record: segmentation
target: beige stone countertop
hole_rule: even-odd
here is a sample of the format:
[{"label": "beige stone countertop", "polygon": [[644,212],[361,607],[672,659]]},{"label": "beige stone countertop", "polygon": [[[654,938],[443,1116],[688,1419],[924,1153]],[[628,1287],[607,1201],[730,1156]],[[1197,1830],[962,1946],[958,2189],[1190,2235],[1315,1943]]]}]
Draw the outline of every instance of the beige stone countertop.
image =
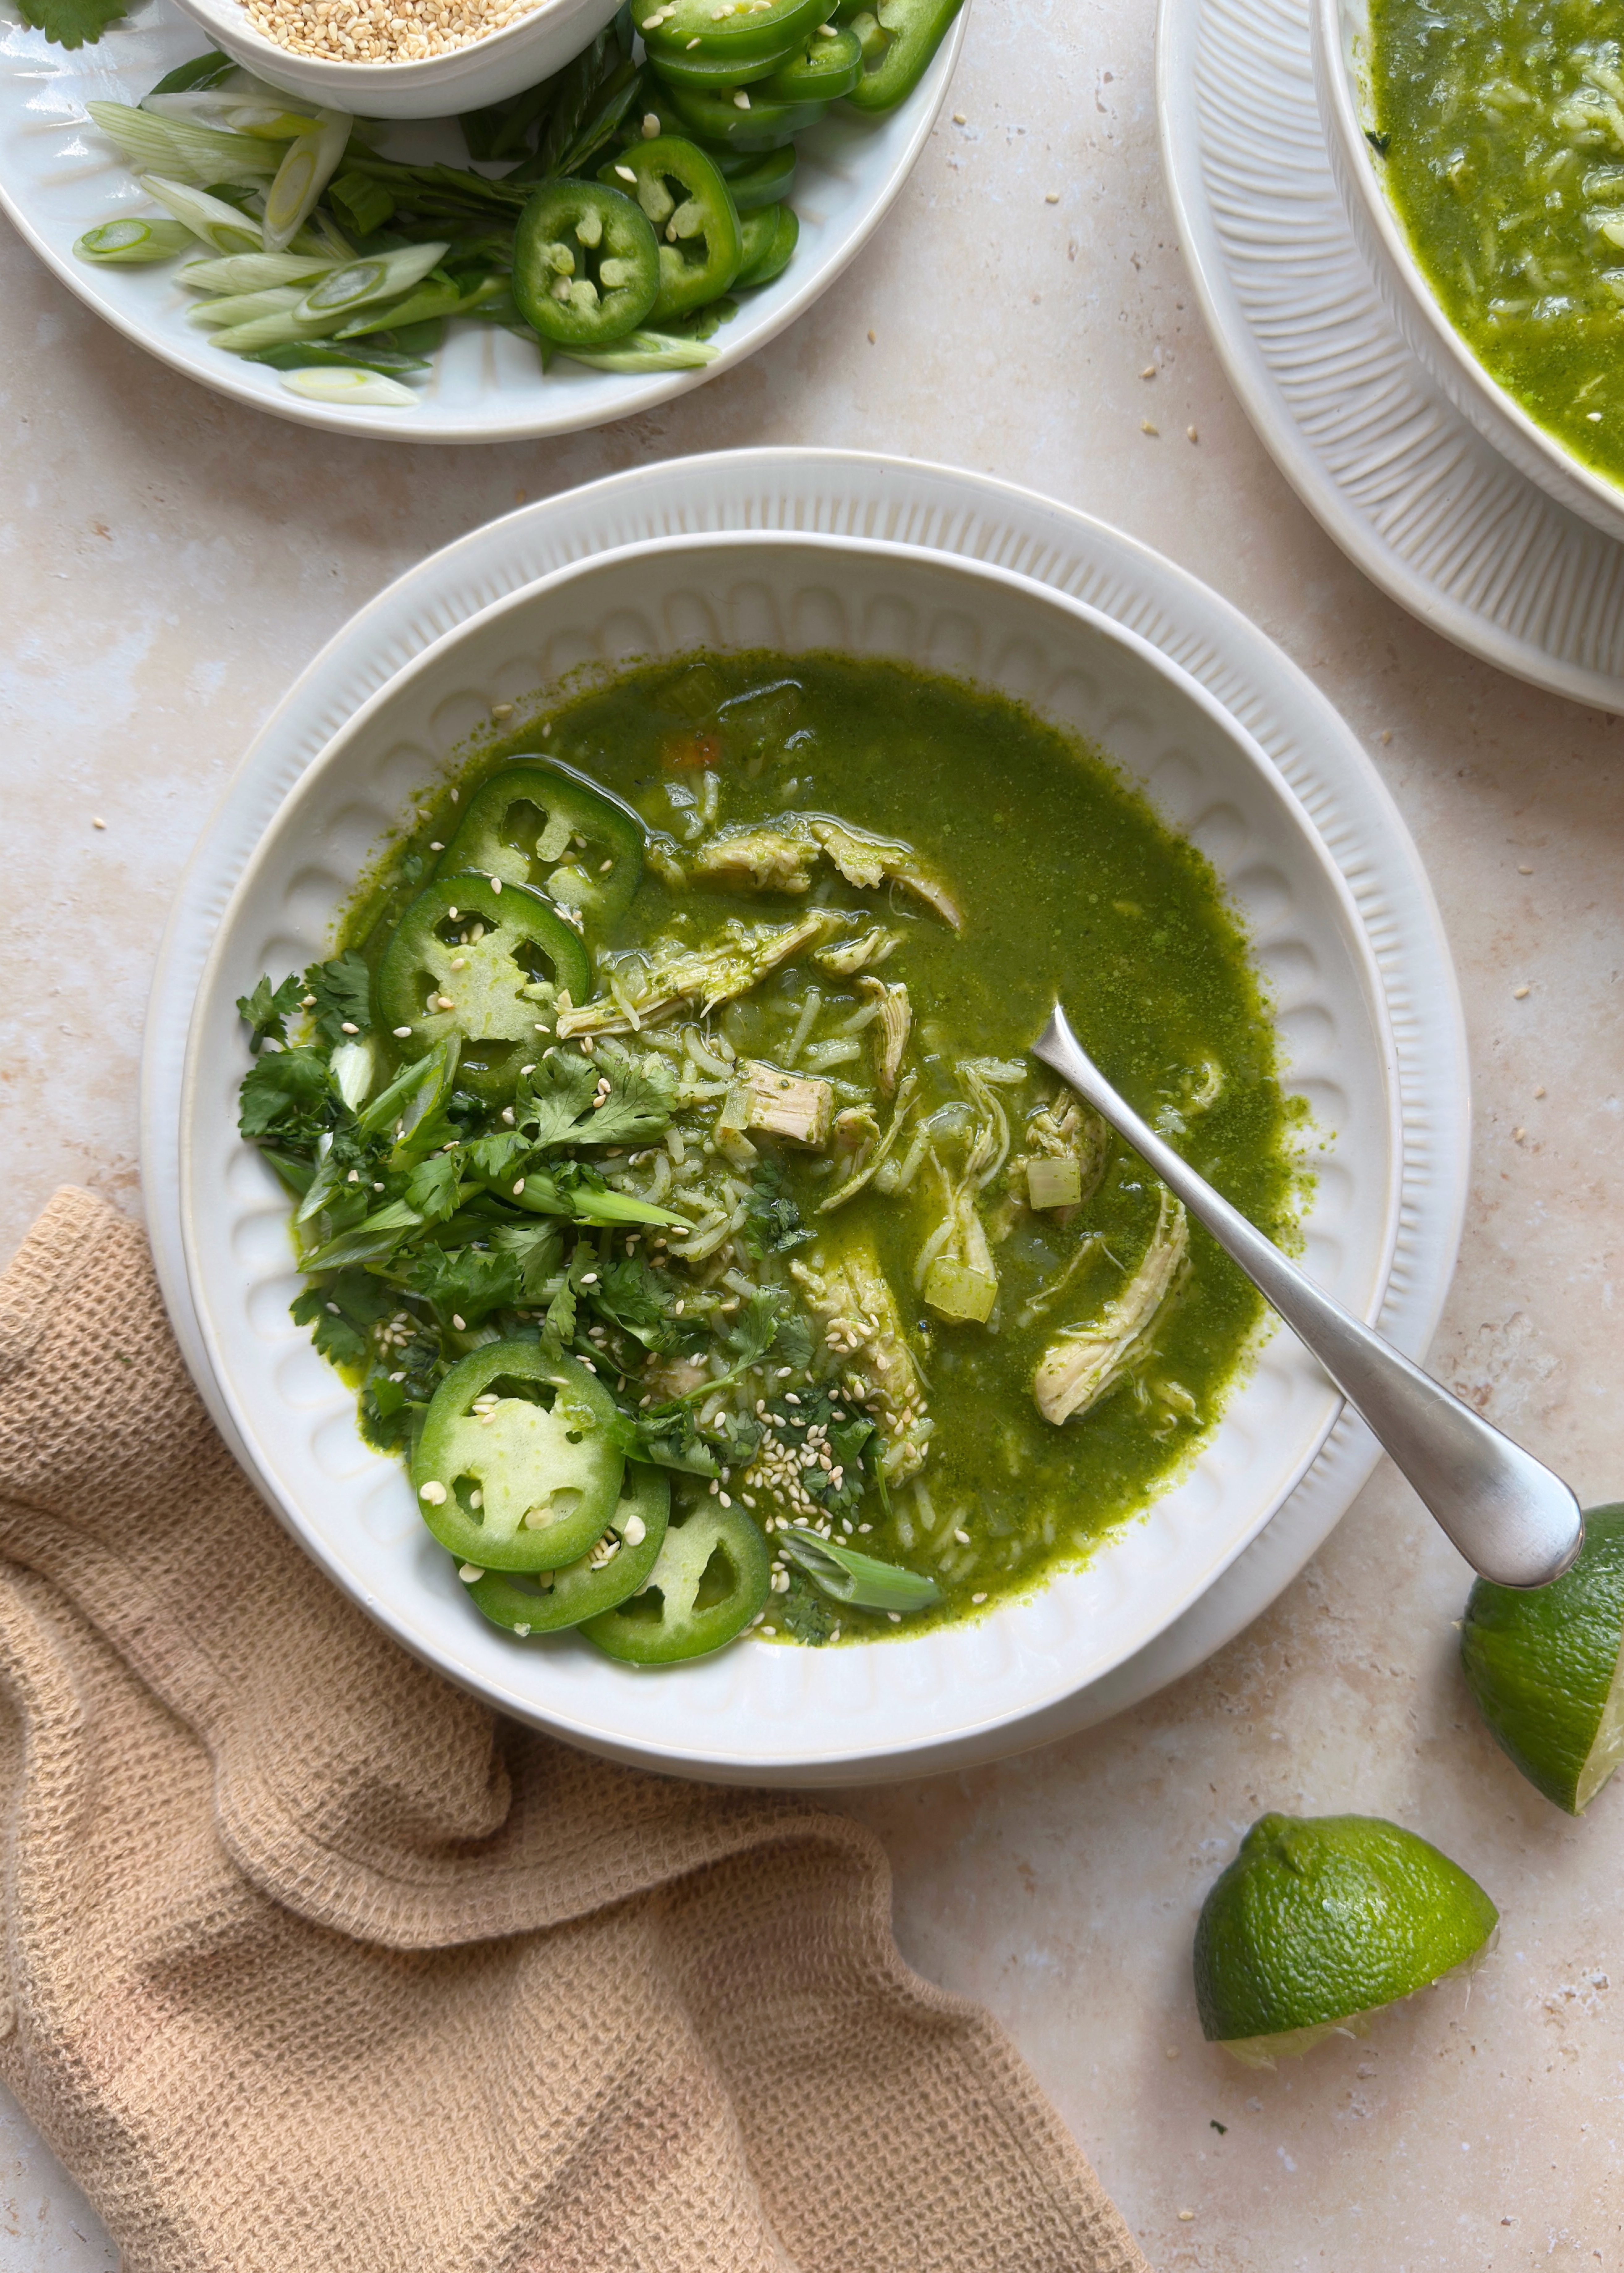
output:
[{"label": "beige stone countertop", "polygon": [[[0,926],[9,972],[0,1017],[0,1257],[61,1181],[82,1181],[139,1212],[135,1114],[143,1007],[169,896],[205,814],[282,687],[345,619],[406,565],[517,502],[660,456],[754,443],[825,443],[949,459],[1057,494],[1157,545],[1252,615],[1342,708],[1394,791],[1429,865],[1461,971],[1476,1075],[1477,1152],[1462,1261],[1432,1362],[1598,1502],[1624,1489],[1620,1141],[1624,1129],[1624,727],[1517,685],[1447,647],[1362,581],[1280,478],[1230,394],[1193,304],[1160,178],[1147,0],[1104,0],[1085,11],[977,0],[950,110],[879,236],[811,314],[750,364],[655,415],[558,443],[447,452],[315,436],[233,406],[172,375],[88,314],[4,227],[4,739],[0,742]],[[1159,2269],[1418,2272],[1624,2263],[1624,1789],[1573,1824],[1523,1785],[1478,1725],[1455,1663],[1465,1567],[1388,1469],[1273,1610],[1194,1676],[1101,1730],[980,1772],[854,1796],[894,1857],[901,1946],[930,1977],[985,2000],[1010,2028]],[[1500,1943],[1470,1989],[1453,1983],[1278,2074],[1252,2074],[1200,2040],[1189,1979],[1190,1938],[1201,1895],[1251,1820],[1264,1810],[1387,1813],[1434,1840],[1483,1882],[1504,1915]],[[0,2112],[0,2273],[89,2273],[117,2260],[94,2217],[15,2110]]]}]

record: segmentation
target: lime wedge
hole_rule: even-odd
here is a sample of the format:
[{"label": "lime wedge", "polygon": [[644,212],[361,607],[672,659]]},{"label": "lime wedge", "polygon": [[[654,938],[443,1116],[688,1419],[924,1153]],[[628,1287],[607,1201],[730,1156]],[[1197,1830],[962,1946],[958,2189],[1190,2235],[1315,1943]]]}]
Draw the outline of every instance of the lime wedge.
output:
[{"label": "lime wedge", "polygon": [[1499,1922],[1496,1908],[1474,1880],[1432,1845],[1391,1821],[1358,1816],[1296,1819],[1270,1813],[1251,1827],[1235,1859],[1209,1891],[1198,1922],[1194,1949],[1195,1989],[1204,2034],[1252,2066],[1273,2066],[1277,2056],[1299,2054],[1331,2033],[1362,2034],[1374,2012],[1426,1986],[1477,1955]]},{"label": "lime wedge", "polygon": [[1510,1590],[1478,1579],[1470,1593],[1462,1627],[1462,1658],[1467,1682],[1492,1736],[1515,1764],[1545,1797],[1573,1815],[1580,1815],[1624,1758],[1624,1691],[1619,1673],[1624,1639],[1624,1506],[1613,1504],[1586,1512],[1584,1545],[1575,1564],[1562,1578],[1537,1590]]}]

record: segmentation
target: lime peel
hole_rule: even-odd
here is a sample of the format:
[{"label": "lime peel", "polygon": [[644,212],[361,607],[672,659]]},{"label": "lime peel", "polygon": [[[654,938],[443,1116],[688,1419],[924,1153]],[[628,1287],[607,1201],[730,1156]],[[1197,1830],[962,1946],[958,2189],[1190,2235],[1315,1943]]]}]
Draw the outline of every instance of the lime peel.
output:
[{"label": "lime peel", "polygon": [[1377,2012],[1478,1961],[1499,1924],[1495,1905],[1467,1873],[1417,1835],[1385,1819],[1355,1816],[1297,1819],[1270,1813],[1251,1827],[1237,1857],[1208,1892],[1198,1923],[1193,1956],[1196,1993],[1204,2034],[1251,2066],[1271,2065],[1278,2056],[1298,2056],[1331,2034],[1362,2035]]},{"label": "lime peel", "polygon": [[1462,1624],[1462,1663],[1468,1685],[1494,1740],[1541,1794],[1569,1814],[1581,1814],[1624,1759],[1624,1506],[1610,1505],[1586,1512],[1584,1544],[1572,1569],[1548,1587],[1525,1591],[1498,1587],[1481,1579],[1474,1585]]}]

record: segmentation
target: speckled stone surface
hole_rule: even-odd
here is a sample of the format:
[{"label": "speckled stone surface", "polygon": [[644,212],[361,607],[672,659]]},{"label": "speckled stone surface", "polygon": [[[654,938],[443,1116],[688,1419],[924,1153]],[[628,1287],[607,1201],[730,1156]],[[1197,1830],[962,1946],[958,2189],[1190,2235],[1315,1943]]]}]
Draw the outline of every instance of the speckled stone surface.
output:
[{"label": "speckled stone surface", "polygon": [[[137,1212],[136,1085],[143,1002],[168,897],[205,812],[284,682],[347,616],[403,566],[514,503],[658,456],[757,442],[827,442],[951,460],[1053,491],[1158,545],[1252,614],[1342,708],[1390,781],[1429,863],[1460,964],[1477,1078],[1476,1175],[1462,1266],[1432,1362],[1598,1501],[1624,1489],[1615,1408],[1624,1321],[1613,1301],[1620,1256],[1624,728],[1515,685],[1447,648],[1361,581],[1277,476],[1229,394],[1194,310],[1162,190],[1154,131],[1150,9],[1114,0],[1079,11],[978,0],[950,110],[886,229],[816,311],[752,364],[656,416],[559,444],[451,453],[341,444],[254,416],[178,380],[90,318],[4,230],[0,573],[5,592],[0,909],[8,977],[0,1018],[0,1254],[64,1178],[87,1182]],[[1274,1610],[1197,1675],[1103,1730],[975,1774],[854,1796],[893,1855],[902,1946],[929,1976],[986,2000],[1010,2027],[1159,2267],[1267,2273],[1360,2266],[1391,2273],[1619,2263],[1624,2253],[1622,1791],[1572,1825],[1525,1788],[1477,1727],[1453,1662],[1464,1567],[1389,1471]],[[1188,1980],[1190,1933],[1204,1888],[1266,1807],[1390,1813],[1435,1840],[1481,1879],[1503,1910],[1500,1942],[1470,1990],[1452,1984],[1297,2067],[1259,2076],[1201,2044]],[[72,2184],[11,2110],[0,2114],[0,2273],[103,2273],[117,2255]]]}]

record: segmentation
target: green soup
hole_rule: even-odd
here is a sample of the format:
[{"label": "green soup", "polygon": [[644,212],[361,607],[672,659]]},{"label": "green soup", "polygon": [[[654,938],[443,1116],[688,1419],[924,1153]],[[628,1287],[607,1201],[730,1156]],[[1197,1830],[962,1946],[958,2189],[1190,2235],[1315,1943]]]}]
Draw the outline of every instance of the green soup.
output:
[{"label": "green soup", "polygon": [[[425,794],[417,821],[356,893],[340,938],[375,971],[437,864],[440,896],[475,791],[530,754],[545,754],[632,807],[650,833],[641,883],[592,948],[594,997],[584,1008],[538,989],[535,1052],[605,1069],[643,1063],[665,1084],[670,1121],[595,1153],[591,1169],[612,1196],[673,1211],[680,1224],[537,1229],[533,1272],[476,1317],[466,1295],[436,1301],[433,1272],[387,1255],[316,1287],[304,1315],[342,1342],[374,1440],[404,1448],[446,1368],[488,1335],[560,1331],[644,1436],[683,1399],[681,1429],[651,1457],[712,1449],[710,1476],[675,1471],[678,1504],[721,1496],[774,1536],[788,1522],[935,1580],[940,1600],[906,1619],[838,1603],[784,1556],[758,1628],[803,1643],[881,1636],[968,1616],[1079,1561],[1176,1479],[1214,1425],[1254,1339],[1261,1306],[1249,1285],[1146,1170],[1026,1053],[1057,995],[1111,1079],[1251,1219],[1289,1246],[1303,1189],[1299,1109],[1282,1093],[1271,1028],[1241,931],[1211,868],[1101,756],[1001,696],[876,661],[759,655],[693,657],[588,686]],[[538,1204],[531,1182],[465,1184],[444,1236],[476,1249],[465,1286],[530,1235],[517,1209]],[[446,1177],[505,1124],[489,1083],[453,1100]],[[423,1017],[401,996],[383,1048],[410,1059],[456,1010],[431,986]],[[694,971],[766,942],[772,962],[707,1009]],[[584,894],[616,865],[560,833],[545,850]],[[462,906],[447,937],[470,959],[486,932]],[[687,973],[682,1000],[662,999],[660,972]],[[406,1187],[379,1168],[385,1205]]]},{"label": "green soup", "polygon": [[1488,371],[1538,423],[1599,474],[1624,481],[1624,77],[1616,10],[1575,0],[1372,0],[1369,69],[1384,180],[1423,271],[1452,324]]}]

